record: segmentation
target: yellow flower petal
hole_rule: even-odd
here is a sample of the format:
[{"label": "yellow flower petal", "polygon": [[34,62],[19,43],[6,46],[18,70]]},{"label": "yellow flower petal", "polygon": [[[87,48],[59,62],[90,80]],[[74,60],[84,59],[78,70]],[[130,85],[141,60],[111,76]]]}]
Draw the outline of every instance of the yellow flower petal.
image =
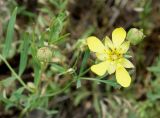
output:
[{"label": "yellow flower petal", "polygon": [[93,36],[90,37],[87,38],[87,40],[86,38],[88,46],[91,51],[96,52],[103,53],[105,48],[101,41],[97,38]]},{"label": "yellow flower petal", "polygon": [[105,46],[108,48],[113,49],[114,47],[113,43],[112,42],[108,36],[106,36],[105,39]]},{"label": "yellow flower petal", "polygon": [[125,67],[126,68],[134,68],[134,65],[127,59],[123,58],[121,62],[121,65]]},{"label": "yellow flower petal", "polygon": [[129,87],[129,86],[131,82],[131,78],[129,74],[123,66],[119,66],[118,68],[117,66],[116,73],[116,79],[119,84],[124,87]]},{"label": "yellow flower petal", "polygon": [[130,43],[131,42],[127,41],[125,42],[121,45],[119,51],[120,49],[120,53],[124,54],[125,53],[128,51],[130,44]]},{"label": "yellow flower petal", "polygon": [[112,62],[109,63],[108,72],[109,74],[113,74],[115,72],[116,68],[116,63]]},{"label": "yellow flower petal", "polygon": [[115,46],[116,47],[120,46],[123,42],[125,39],[126,35],[126,31],[122,28],[116,28],[112,33],[112,39],[113,43]]},{"label": "yellow flower petal", "polygon": [[107,54],[105,53],[96,53],[96,57],[100,60],[102,61],[106,60],[107,56]]},{"label": "yellow flower petal", "polygon": [[105,74],[108,68],[108,63],[109,62],[105,61],[103,62],[102,62],[98,64],[91,66],[91,70],[98,75],[101,76]]}]

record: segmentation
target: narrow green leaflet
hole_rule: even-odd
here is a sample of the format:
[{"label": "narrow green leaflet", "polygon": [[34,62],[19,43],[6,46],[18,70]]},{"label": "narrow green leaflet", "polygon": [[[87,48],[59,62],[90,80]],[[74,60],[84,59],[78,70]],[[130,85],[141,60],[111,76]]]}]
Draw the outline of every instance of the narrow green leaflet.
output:
[{"label": "narrow green leaflet", "polygon": [[13,39],[14,31],[14,25],[16,20],[17,10],[17,6],[14,10],[10,19],[9,22],[7,29],[7,33],[5,41],[4,47],[2,51],[2,55],[4,56],[5,59],[8,55],[9,53],[9,51],[11,48],[11,44]]},{"label": "narrow green leaflet", "polygon": [[88,50],[86,50],[84,55],[83,58],[82,63],[80,68],[79,75],[83,72],[86,66],[87,61],[90,54],[90,51]]},{"label": "narrow green leaflet", "polygon": [[77,79],[77,85],[76,83],[77,87],[77,88],[81,87],[81,82],[79,77],[84,70],[86,66],[87,61],[90,54],[90,51],[88,50],[86,50],[84,55],[83,58],[82,63],[80,68],[79,75]]},{"label": "narrow green leaflet", "polygon": [[25,33],[22,38],[23,42],[21,46],[20,57],[19,73],[19,75],[23,75],[21,74],[23,73],[25,69],[27,64],[28,55],[29,45],[29,40],[30,42],[29,38],[30,39],[28,34]]}]

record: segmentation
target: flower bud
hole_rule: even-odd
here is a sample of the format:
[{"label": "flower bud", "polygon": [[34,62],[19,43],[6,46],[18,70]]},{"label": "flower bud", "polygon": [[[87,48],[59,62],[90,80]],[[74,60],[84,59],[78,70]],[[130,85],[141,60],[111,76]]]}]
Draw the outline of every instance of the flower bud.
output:
[{"label": "flower bud", "polygon": [[136,45],[142,41],[145,36],[142,31],[135,28],[131,28],[128,32],[127,35],[127,39],[132,43],[130,44]]},{"label": "flower bud", "polygon": [[49,62],[50,61],[52,57],[52,53],[50,49],[47,47],[42,47],[38,49],[37,54],[37,58],[42,62]]},{"label": "flower bud", "polygon": [[28,88],[33,92],[37,91],[36,90],[36,86],[31,82],[28,82],[27,85]]},{"label": "flower bud", "polygon": [[75,72],[76,71],[72,68],[70,68],[66,71],[71,74]]}]

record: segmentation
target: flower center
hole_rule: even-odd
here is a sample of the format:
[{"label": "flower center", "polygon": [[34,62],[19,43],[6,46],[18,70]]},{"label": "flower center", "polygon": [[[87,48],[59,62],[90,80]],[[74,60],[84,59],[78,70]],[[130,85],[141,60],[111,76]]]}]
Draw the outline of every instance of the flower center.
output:
[{"label": "flower center", "polygon": [[123,55],[121,53],[120,54],[118,50],[114,49],[115,50],[111,50],[109,54],[109,60],[114,61],[116,61],[122,58]]},{"label": "flower center", "polygon": [[110,56],[112,57],[111,58],[114,60],[115,60],[119,57],[115,54],[114,54]]}]

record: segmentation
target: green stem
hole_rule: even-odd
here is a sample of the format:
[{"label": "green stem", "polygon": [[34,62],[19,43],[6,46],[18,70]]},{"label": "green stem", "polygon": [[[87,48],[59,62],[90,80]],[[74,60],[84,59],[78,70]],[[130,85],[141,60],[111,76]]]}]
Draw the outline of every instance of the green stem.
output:
[{"label": "green stem", "polygon": [[109,80],[104,80],[100,79],[103,77],[97,78],[93,78],[81,77],[80,79],[86,80],[95,81],[107,84],[111,85],[117,87],[115,86],[119,87],[116,83],[112,83],[114,82]]},{"label": "green stem", "polygon": [[88,78],[82,77],[84,78],[81,77],[80,79],[93,81],[96,81],[104,83],[104,81],[97,78],[96,79],[94,78]]},{"label": "green stem", "polygon": [[12,68],[5,58],[0,54],[0,58],[6,65],[12,73],[16,78],[26,89],[30,91],[28,87],[27,86],[17,74]]}]

